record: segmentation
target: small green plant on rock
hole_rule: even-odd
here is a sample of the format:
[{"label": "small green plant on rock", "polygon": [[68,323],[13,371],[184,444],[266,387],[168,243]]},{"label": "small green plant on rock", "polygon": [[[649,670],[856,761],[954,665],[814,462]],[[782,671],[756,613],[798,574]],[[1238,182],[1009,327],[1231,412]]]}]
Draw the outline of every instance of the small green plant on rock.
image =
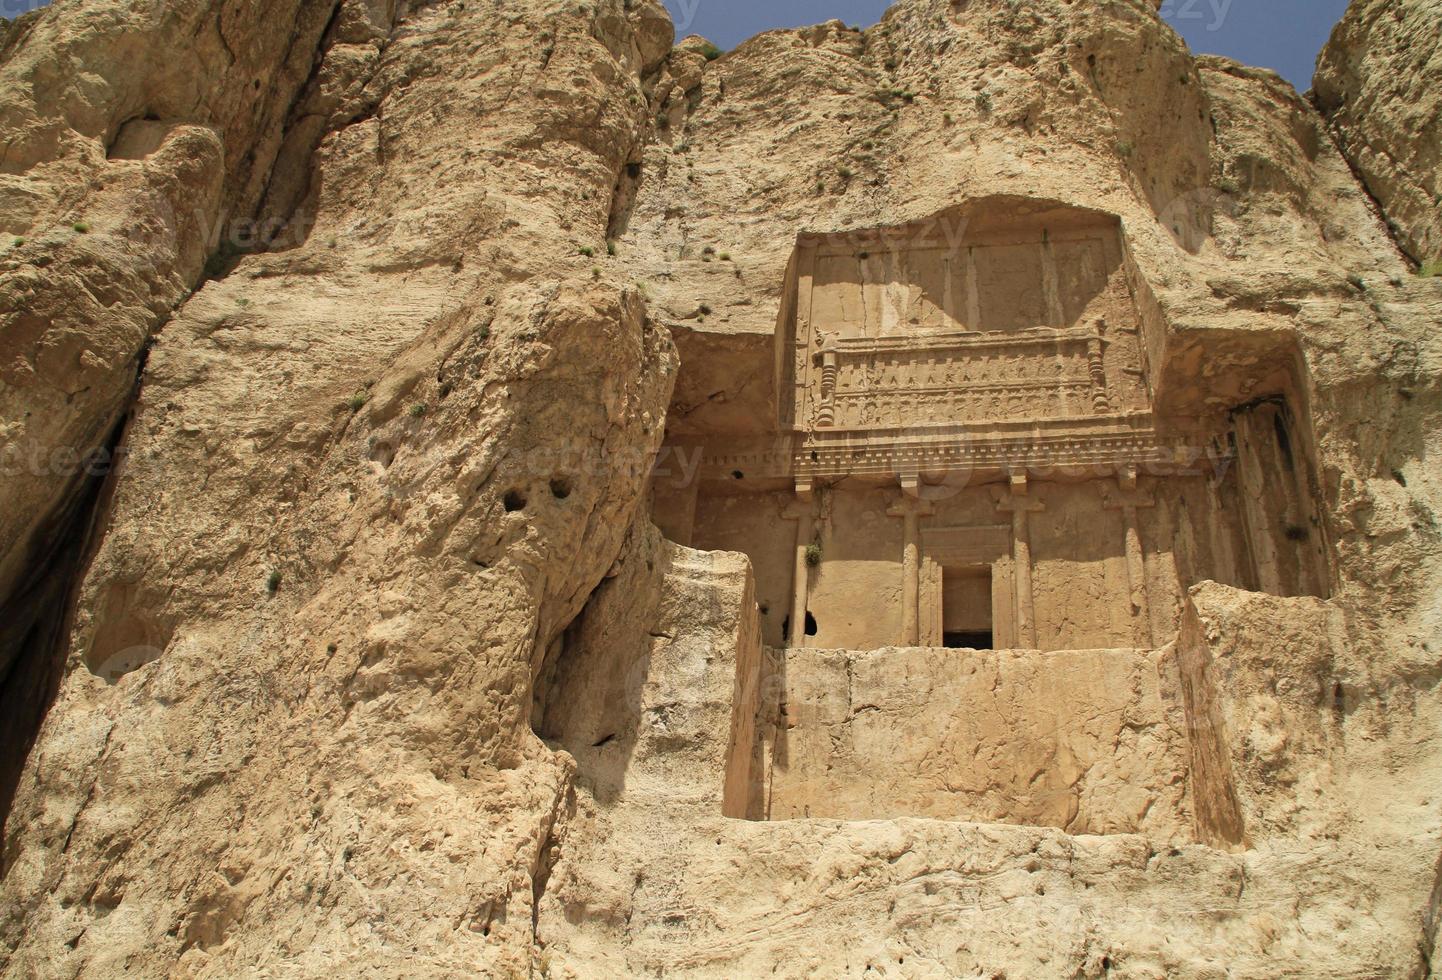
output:
[{"label": "small green plant on rock", "polygon": [[90,230],[90,225],[85,222],[82,221],[74,223],[72,227],[75,232],[82,234],[87,234]]},{"label": "small green plant on rock", "polygon": [[367,396],[361,393],[356,393],[348,400],[347,405],[352,413],[358,412],[367,403]]},{"label": "small green plant on rock", "polygon": [[805,562],[810,567],[816,567],[820,565],[822,558],[822,549],[819,543],[814,542],[807,545],[805,551]]},{"label": "small green plant on rock", "polygon": [[414,418],[422,418],[427,412],[427,407],[425,403],[419,402],[412,405],[409,410],[410,416]]},{"label": "small green plant on rock", "polygon": [[281,574],[279,570],[272,570],[269,574],[266,580],[265,586],[268,593],[272,594],[276,593],[282,580]]},{"label": "small green plant on rock", "polygon": [[593,257],[595,253],[594,247],[588,246],[581,246],[578,251],[580,255],[587,257]]},{"label": "small green plant on rock", "polygon": [[1442,277],[1442,258],[1440,258],[1423,264],[1419,269],[1417,275],[1421,277]]},{"label": "small green plant on rock", "polygon": [[1130,141],[1122,140],[1117,142],[1116,147],[1116,152],[1124,158],[1130,158],[1133,154],[1135,150],[1135,145]]},{"label": "small green plant on rock", "polygon": [[720,57],[724,52],[720,47],[713,43],[708,41],[701,45],[700,52],[707,62],[713,61]]},{"label": "small green plant on rock", "polygon": [[21,247],[25,245],[26,241],[23,237],[18,237],[13,240],[12,246],[16,248]]}]

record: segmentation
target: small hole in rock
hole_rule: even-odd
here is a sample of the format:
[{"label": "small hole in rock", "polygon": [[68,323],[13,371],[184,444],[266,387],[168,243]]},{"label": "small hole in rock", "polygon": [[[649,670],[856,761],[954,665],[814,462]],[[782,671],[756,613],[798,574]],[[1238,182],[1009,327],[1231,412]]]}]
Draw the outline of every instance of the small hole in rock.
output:
[{"label": "small hole in rock", "polygon": [[603,746],[615,738],[614,732],[604,736],[593,743],[593,747],[599,747]]},{"label": "small hole in rock", "polygon": [[732,478],[738,480],[744,479],[744,473],[740,470],[733,470],[731,474]]},{"label": "small hole in rock", "polygon": [[556,499],[564,500],[571,495],[572,487],[570,480],[564,477],[555,477],[550,480],[550,488],[553,495]]},{"label": "small hole in rock", "polygon": [[392,466],[395,456],[395,449],[389,442],[381,441],[375,443],[371,448],[369,456],[370,460],[380,463],[384,467]]},{"label": "small hole in rock", "polygon": [[518,491],[513,490],[506,493],[503,499],[503,505],[506,512],[512,512],[520,510],[525,507],[527,502],[525,497]]},{"label": "small hole in rock", "polygon": [[811,611],[807,610],[805,617],[805,635],[809,636],[813,636],[817,635],[818,629],[817,622]]}]

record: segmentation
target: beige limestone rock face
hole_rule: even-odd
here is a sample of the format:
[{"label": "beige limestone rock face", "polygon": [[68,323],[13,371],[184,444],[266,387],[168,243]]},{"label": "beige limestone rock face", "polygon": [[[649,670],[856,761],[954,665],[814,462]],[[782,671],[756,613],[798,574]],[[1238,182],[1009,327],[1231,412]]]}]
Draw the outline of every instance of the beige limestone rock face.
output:
[{"label": "beige limestone rock face", "polygon": [[[234,5],[157,2],[106,2],[37,11],[8,28],[0,65],[0,362],[0,585],[0,736],[6,744],[26,744],[59,679],[42,653],[47,635],[63,630],[58,612],[84,546],[87,511],[75,502],[94,495],[101,468],[91,455],[112,446],[133,398],[144,351],[154,333],[190,292],[236,222],[252,216],[285,132],[288,112],[311,74],[335,3],[263,2]],[[18,774],[9,762],[0,769],[0,805],[8,800]]]},{"label": "beige limestone rock face", "polygon": [[307,170],[308,230],[288,247],[245,258],[190,299],[167,325],[151,353],[104,539],[81,586],[67,678],[7,822],[4,960],[8,972],[222,976],[267,969],[424,975],[524,972],[530,960],[533,879],[568,772],[566,760],[543,749],[527,727],[531,679],[545,649],[607,572],[640,500],[675,372],[671,342],[623,276],[593,275],[582,245],[601,251],[612,189],[645,123],[642,73],[666,51],[655,6],[614,4],[591,16],[567,8],[423,6],[384,26],[373,72],[352,72],[353,43],[332,47],[318,75],[343,103],[375,102],[373,114],[330,116]]},{"label": "beige limestone rock face", "polygon": [[[1145,0],[904,0],[864,33],[836,23],[765,34],[709,62],[695,39],[676,46],[658,3],[341,3],[295,40],[282,6],[60,3],[7,33],[0,73],[28,72],[0,123],[19,142],[0,217],[50,215],[0,274],[37,283],[33,308],[71,324],[47,347],[42,322],[0,335],[25,365],[83,339],[127,360],[200,275],[199,223],[150,256],[167,280],[144,316],[131,270],[93,265],[92,251],[124,250],[104,217],[66,236],[99,173],[114,196],[83,206],[165,226],[174,205],[285,222],[281,246],[240,260],[178,307],[150,354],[128,436],[129,459],[100,512],[104,538],[76,586],[60,693],[29,758],[5,829],[0,971],[19,976],[1119,976],[1124,977],[1425,976],[1435,943],[1442,828],[1438,615],[1442,289],[1414,278],[1317,111],[1272,74],[1190,54]],[[1077,776],[1033,737],[1049,712],[1101,788],[1058,815],[1013,807],[1014,824],[889,814],[886,819],[760,819],[787,696],[774,609],[756,604],[791,567],[666,543],[647,520],[647,464],[666,430],[700,441],[775,422],[772,343],[800,237],[901,226],[995,199],[1048,202],[1114,216],[1158,331],[1147,380],[1161,415],[1200,429],[1281,385],[1304,417],[1332,548],[1328,599],[1268,596],[1206,581],[1167,597],[1180,634],[1147,654],[1016,651],[995,697],[998,765],[973,768],[1017,799],[1028,752],[1042,787]],[[959,746],[909,724],[904,674],[870,678],[893,711],[857,770],[870,779],[889,754],[907,762],[896,783],[951,770]],[[106,402],[13,392],[13,403],[58,429],[38,444],[85,449],[125,403],[113,370]],[[903,652],[922,688],[974,697],[953,651]],[[216,112],[148,120],[137,96],[172,82]],[[65,494],[49,484],[17,491],[13,542]],[[246,92],[260,63],[290,81],[273,105]],[[1078,599],[1066,623],[1104,621],[1107,583]],[[177,22],[196,38],[159,58],[151,34]],[[1044,696],[1048,656],[1061,656],[1076,683]],[[71,57],[112,81],[88,95]],[[1065,607],[1064,573],[1036,578]],[[1056,507],[1061,532],[1088,525]]]},{"label": "beige limestone rock face", "polygon": [[1442,115],[1442,96],[1435,81],[1442,75],[1442,10],[1427,0],[1360,0],[1351,4],[1320,54],[1312,94],[1319,109],[1325,114],[1341,148],[1384,214],[1399,243],[1414,260],[1425,265],[1442,261]]}]

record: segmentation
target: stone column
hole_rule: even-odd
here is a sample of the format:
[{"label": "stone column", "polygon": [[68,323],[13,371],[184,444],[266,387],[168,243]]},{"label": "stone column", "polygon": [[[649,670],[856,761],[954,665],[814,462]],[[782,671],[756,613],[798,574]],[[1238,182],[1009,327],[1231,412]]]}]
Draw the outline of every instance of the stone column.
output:
[{"label": "stone column", "polygon": [[919,642],[919,608],[921,564],[919,518],[932,513],[932,506],[919,498],[919,478],[915,475],[904,475],[900,478],[902,493],[896,504],[888,510],[888,515],[903,518],[903,580],[901,646],[916,646]]},{"label": "stone column", "polygon": [[1105,371],[1105,348],[1108,342],[1105,336],[1106,323],[1104,319],[1100,318],[1094,322],[1092,332],[1087,341],[1088,369],[1092,387],[1093,412],[1098,413],[1105,413],[1111,410]]},{"label": "stone column", "polygon": [[1037,647],[1032,588],[1032,565],[1028,514],[1045,508],[1043,504],[1027,496],[1029,488],[1025,473],[1012,473],[1009,494],[999,497],[996,504],[999,510],[1012,513],[1012,537],[1015,615],[1015,625],[1018,642],[1030,650]]},{"label": "stone column", "polygon": [[1137,477],[1135,467],[1127,467],[1118,474],[1115,491],[1110,493],[1104,486],[1104,507],[1122,512],[1124,522],[1125,544],[1130,606],[1133,614],[1139,617],[1143,625],[1143,632],[1148,646],[1154,645],[1155,641],[1151,622],[1147,590],[1144,554],[1141,541],[1138,514],[1138,509],[1154,506],[1154,500],[1137,490]]},{"label": "stone column", "polygon": [[817,246],[813,243],[798,244],[797,293],[797,306],[790,355],[793,359],[794,382],[792,424],[803,428],[808,421],[811,409],[808,397],[811,385],[812,360],[810,356],[812,341],[811,307]]},{"label": "stone column", "polygon": [[823,334],[820,356],[821,367],[819,401],[816,416],[816,426],[821,427],[830,427],[835,425],[836,413],[835,399],[839,365],[838,367],[839,346],[836,334]]},{"label": "stone column", "polygon": [[809,572],[806,555],[814,531],[814,512],[812,496],[812,482],[808,479],[798,479],[796,483],[796,499],[783,514],[784,518],[796,520],[793,591],[787,642],[790,647],[802,647],[806,646],[805,620],[808,602]]}]

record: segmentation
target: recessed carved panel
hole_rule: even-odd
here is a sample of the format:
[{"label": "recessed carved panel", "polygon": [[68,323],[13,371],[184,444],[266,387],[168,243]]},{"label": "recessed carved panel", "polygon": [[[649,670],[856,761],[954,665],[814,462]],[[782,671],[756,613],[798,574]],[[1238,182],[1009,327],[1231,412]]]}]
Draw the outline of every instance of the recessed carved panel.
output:
[{"label": "recessed carved panel", "polygon": [[834,429],[867,430],[947,424],[1117,416],[1147,411],[1138,313],[1124,266],[1119,222],[1109,215],[1056,207],[1024,215],[989,214],[985,223],[962,217],[845,236],[802,238],[798,245],[791,318],[781,333],[783,363],[790,361],[792,403],[782,410],[798,429],[815,434]]}]

